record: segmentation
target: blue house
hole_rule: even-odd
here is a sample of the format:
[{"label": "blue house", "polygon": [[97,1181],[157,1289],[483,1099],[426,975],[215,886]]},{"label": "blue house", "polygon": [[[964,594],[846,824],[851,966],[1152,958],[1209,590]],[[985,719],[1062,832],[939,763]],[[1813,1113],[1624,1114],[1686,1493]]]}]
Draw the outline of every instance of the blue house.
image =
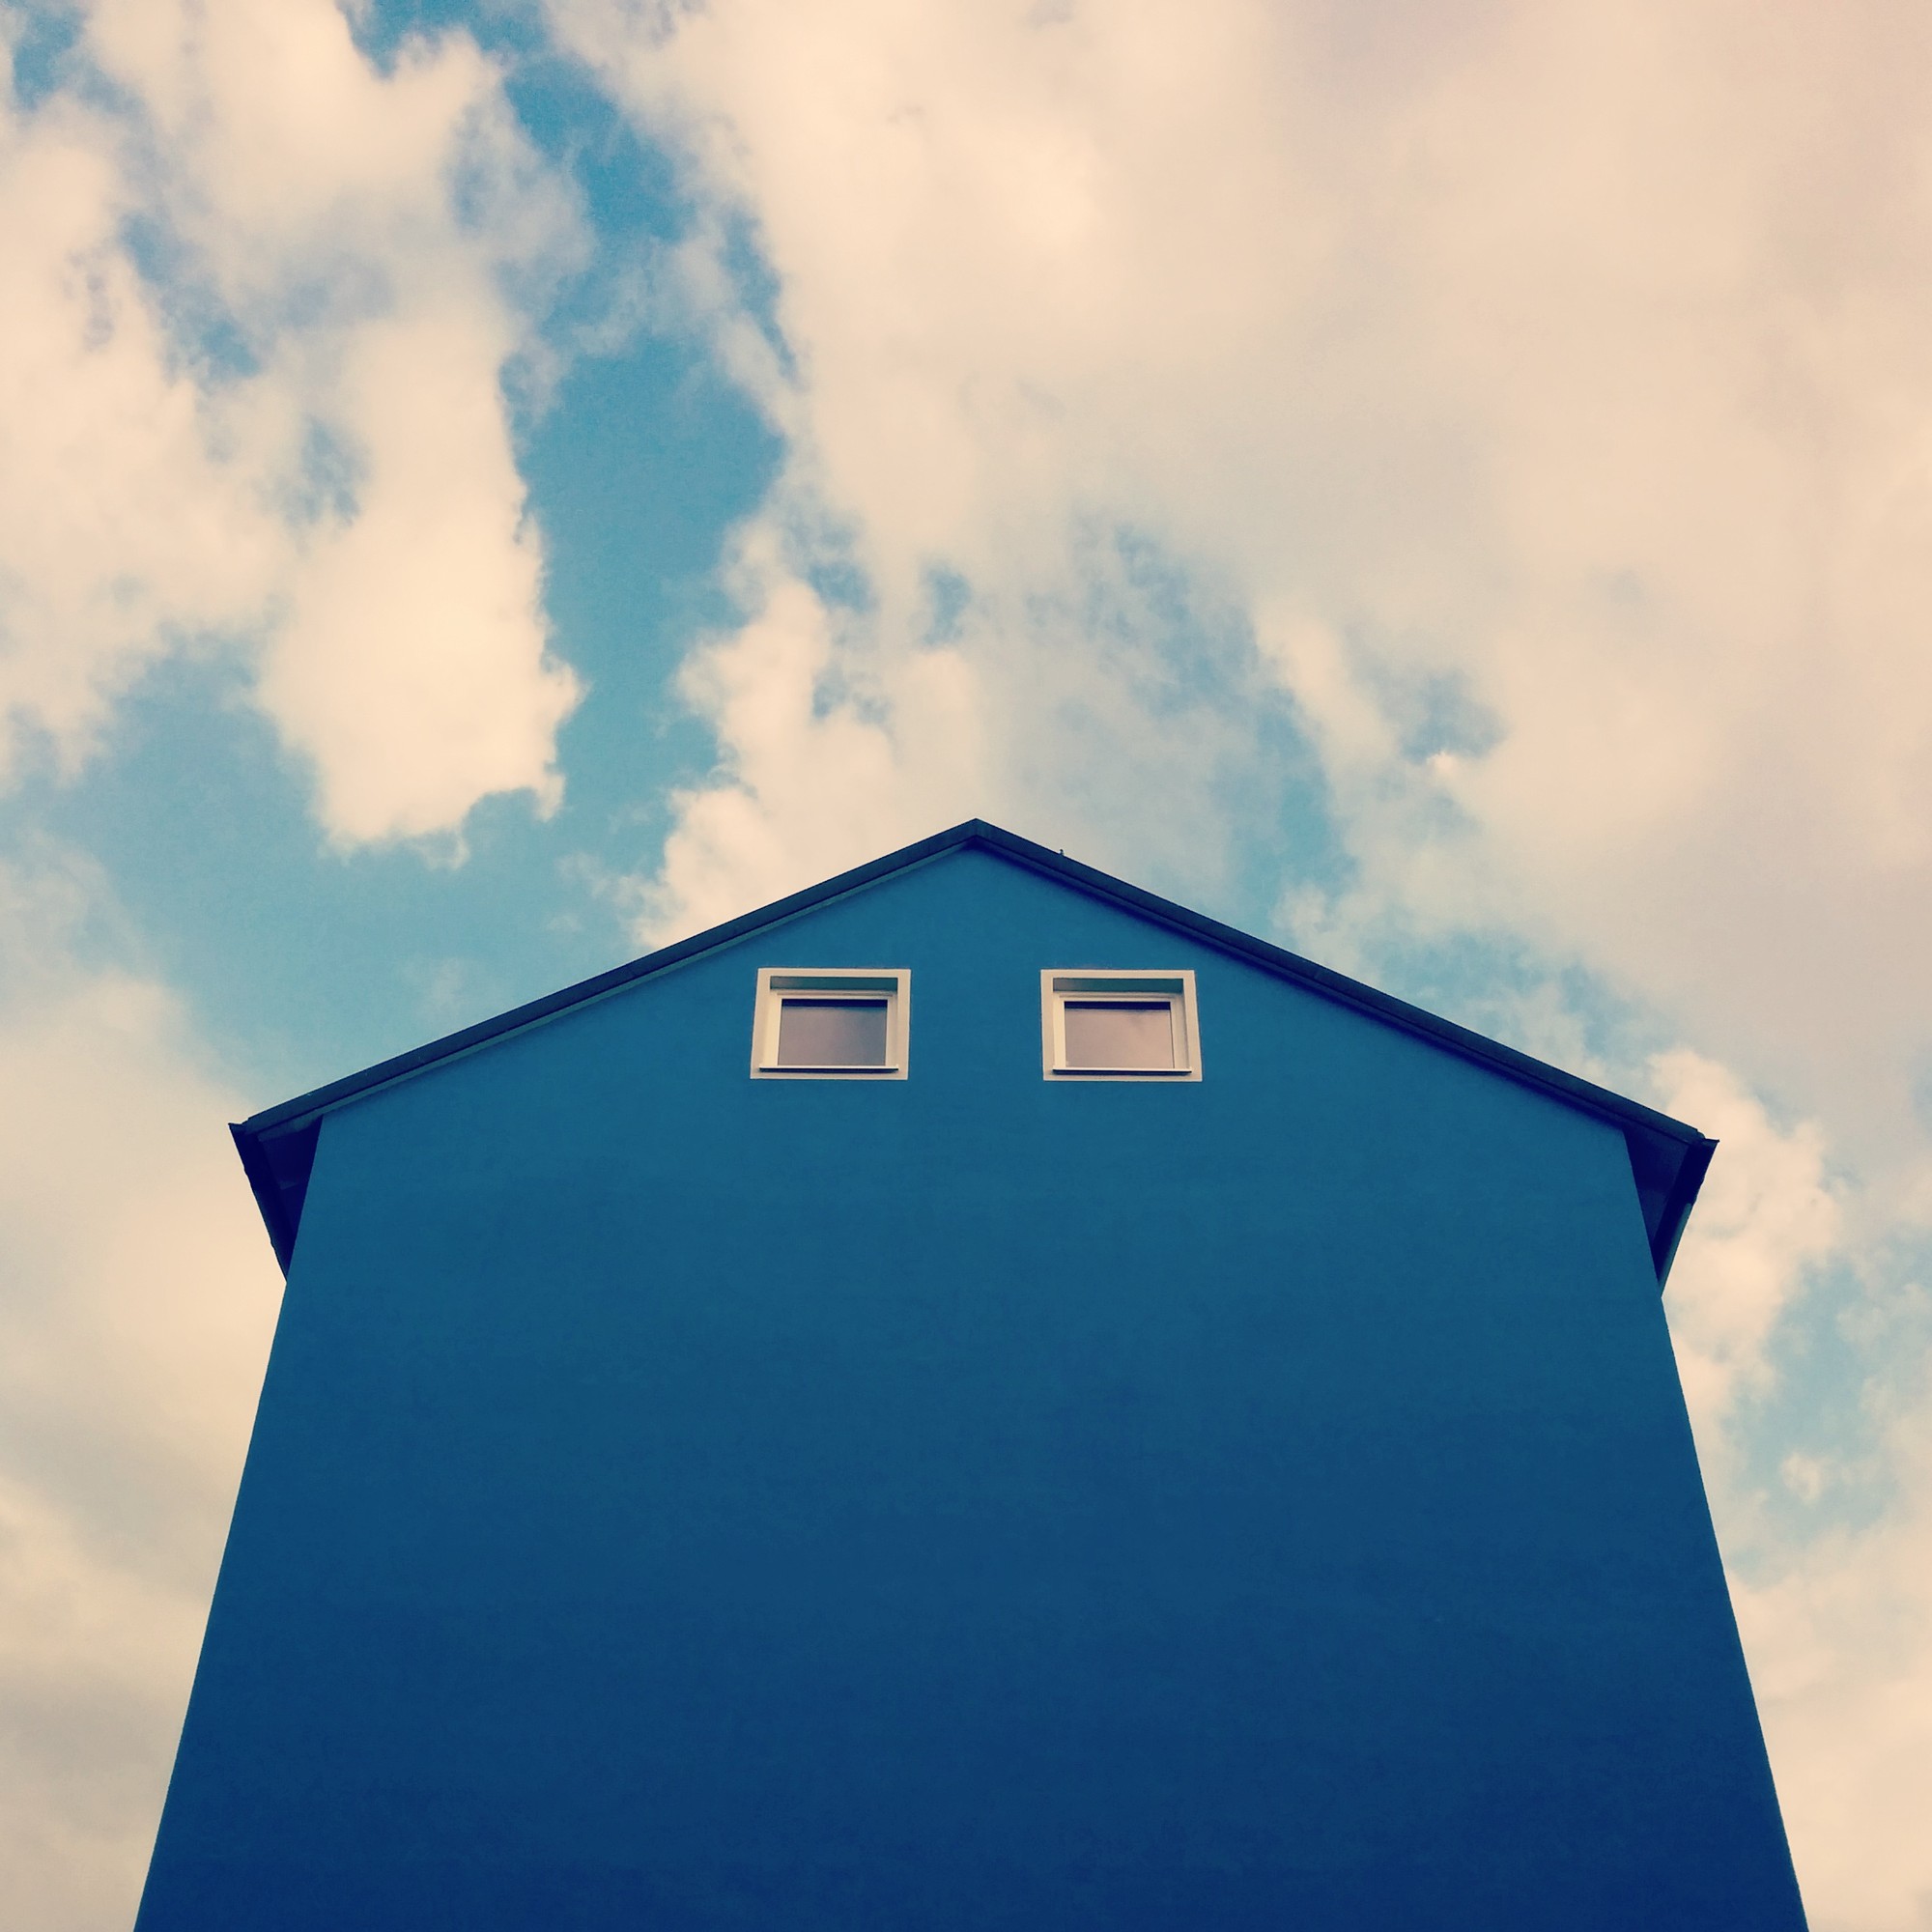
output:
[{"label": "blue house", "polygon": [[1242,1932],[1788,1930],[1804,1920],[1662,1312],[1660,1289],[1713,1145],[1681,1123],[979,821],[251,1119],[235,1137],[289,1283],[142,1910],[139,1932]]}]

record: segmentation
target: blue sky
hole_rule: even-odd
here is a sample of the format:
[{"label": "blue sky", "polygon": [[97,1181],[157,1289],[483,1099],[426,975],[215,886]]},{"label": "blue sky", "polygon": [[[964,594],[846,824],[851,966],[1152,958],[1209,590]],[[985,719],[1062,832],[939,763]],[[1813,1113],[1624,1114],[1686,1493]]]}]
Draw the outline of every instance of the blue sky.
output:
[{"label": "blue sky", "polygon": [[[435,839],[332,845],[314,809],[311,774],[248,701],[249,665],[221,639],[186,639],[117,693],[99,741],[72,771],[27,725],[3,823],[17,840],[50,838],[90,856],[119,914],[115,938],[186,999],[200,1030],[250,1092],[305,1086],[594,971],[639,950],[636,934],[600,883],[645,867],[669,827],[669,794],[705,780],[719,750],[672,685],[687,651],[743,615],[722,573],[732,531],[767,498],[783,462],[783,438],[691,330],[638,313],[639,282],[695,226],[674,157],[631,125],[524,13],[376,5],[353,22],[355,44],[379,70],[420,35],[460,30],[500,61],[502,93],[527,138],[576,197],[592,251],[533,305],[530,350],[547,366],[505,368],[505,408],[528,516],[544,546],[542,613],[552,650],[580,675],[587,694],[555,733],[562,802],[546,814],[526,792],[484,793],[460,819],[461,863]],[[1140,871],[1251,926],[1269,925],[1286,856],[1332,880],[1341,858],[1322,819],[1322,799],[1283,702],[1266,751],[1227,781],[1215,870],[1202,881],[1181,847]],[[1223,657],[1250,647],[1238,610],[1202,610],[1196,587],[1146,534],[1122,526],[1102,537],[1138,576],[1163,636],[1162,677],[1238,705]],[[775,339],[767,273],[749,236],[733,239],[740,292]],[[183,353],[213,361],[233,352],[230,321],[217,313],[177,333]],[[865,601],[863,577],[829,555],[815,565],[835,595]],[[40,84],[89,81],[84,53],[71,48]]]},{"label": "blue sky", "polygon": [[[599,969],[634,952],[620,917],[593,895],[580,861],[614,873],[635,866],[664,833],[668,787],[702,777],[714,748],[669,689],[684,649],[732,615],[717,573],[725,532],[757,505],[779,460],[772,430],[691,340],[635,326],[587,353],[578,341],[609,319],[614,282],[686,223],[669,166],[522,20],[501,15],[471,26],[507,62],[505,87],[526,130],[580,191],[600,253],[544,304],[543,336],[564,359],[543,394],[523,396],[512,416],[529,514],[546,543],[545,611],[556,648],[591,691],[559,733],[557,756],[567,786],[560,810],[545,820],[517,793],[485,798],[464,818],[462,865],[409,843],[331,850],[312,811],[308,775],[246,700],[247,668],[230,653],[167,656],[119,696],[101,747],[71,776],[37,746],[0,811],[12,839],[52,837],[96,860],[149,965],[187,999],[202,1031],[254,1094],[302,1087]],[[355,36],[373,60],[389,60],[406,35],[447,24],[464,10],[375,8]]]},{"label": "blue sky", "polygon": [[147,1851],[276,1292],[221,1122],[977,812],[1690,1118],[1724,1143],[1666,1302],[1814,1921],[1867,1932],[1922,1923],[1932,1747],[1932,1014],[1919,963],[1932,931],[1932,592],[1924,580],[1932,182],[1919,106],[1932,54],[1880,0],[1765,26],[1721,6],[1174,4],[535,0],[424,8],[306,0],[13,2],[0,178],[0,1090],[28,1096],[0,1130],[1,1695],[33,1715],[0,1757],[0,1904],[20,1923],[122,1924]]}]

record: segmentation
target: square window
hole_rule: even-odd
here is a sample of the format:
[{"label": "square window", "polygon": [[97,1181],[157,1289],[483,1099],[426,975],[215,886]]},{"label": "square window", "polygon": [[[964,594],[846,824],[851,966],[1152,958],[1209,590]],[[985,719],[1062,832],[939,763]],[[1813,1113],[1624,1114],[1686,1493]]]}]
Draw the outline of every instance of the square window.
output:
[{"label": "square window", "polygon": [[889,1008],[886,998],[829,998],[789,993],[780,998],[778,1065],[782,1067],[822,1067],[826,1066],[885,1067],[889,1063]]},{"label": "square window", "polygon": [[1041,975],[1043,1072],[1046,1079],[1200,1079],[1201,1073],[1193,972],[1049,971]]},{"label": "square window", "polygon": [[1062,1005],[1065,1065],[1068,1069],[1174,1071],[1177,1063],[1172,1003],[1136,1000],[1094,1001],[1066,998]]},{"label": "square window", "polygon": [[766,969],[758,973],[751,1072],[754,1078],[905,1078],[910,973],[900,969]]}]

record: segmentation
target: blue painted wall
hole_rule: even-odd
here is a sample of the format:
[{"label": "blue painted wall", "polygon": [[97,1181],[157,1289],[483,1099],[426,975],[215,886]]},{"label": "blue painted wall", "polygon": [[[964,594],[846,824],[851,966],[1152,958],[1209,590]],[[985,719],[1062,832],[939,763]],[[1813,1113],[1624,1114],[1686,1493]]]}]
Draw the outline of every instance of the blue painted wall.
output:
[{"label": "blue painted wall", "polygon": [[[1790,1928],[1803,1923],[1620,1136],[1562,1104],[984,852],[964,851],[349,1107],[327,1119],[139,1932],[664,1928],[663,1932],[1132,1928]],[[1038,1069],[1041,966],[1197,967],[1206,1078],[1200,1084],[1047,1085]],[[912,1075],[905,1083],[754,1082],[747,1077],[753,975],[761,963],[912,967]]]}]

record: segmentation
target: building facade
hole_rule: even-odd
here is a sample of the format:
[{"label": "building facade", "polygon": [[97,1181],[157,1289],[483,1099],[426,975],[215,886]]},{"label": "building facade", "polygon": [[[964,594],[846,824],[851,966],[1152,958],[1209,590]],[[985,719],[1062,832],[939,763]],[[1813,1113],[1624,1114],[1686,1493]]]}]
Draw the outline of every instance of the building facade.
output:
[{"label": "building facade", "polygon": [[289,1282],[138,1932],[665,1928],[663,1932],[1207,1928],[1798,1928],[1804,1921],[1666,1333],[1659,1288],[1712,1147],[1690,1129],[978,822],[515,1013],[255,1118],[236,1135]]}]

